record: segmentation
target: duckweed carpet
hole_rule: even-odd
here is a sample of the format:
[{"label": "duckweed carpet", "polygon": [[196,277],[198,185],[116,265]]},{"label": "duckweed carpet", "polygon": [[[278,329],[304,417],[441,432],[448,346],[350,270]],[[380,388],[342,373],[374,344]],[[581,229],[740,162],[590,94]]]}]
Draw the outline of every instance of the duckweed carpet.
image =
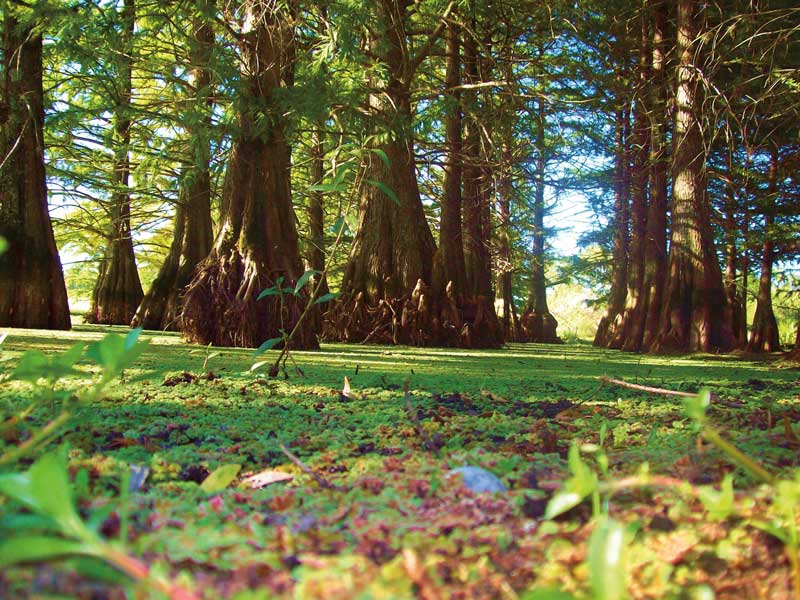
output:
[{"label": "duckweed carpet", "polygon": [[[641,356],[576,345],[511,345],[497,352],[325,344],[319,353],[292,352],[284,377],[267,378],[268,364],[252,372],[253,351],[189,346],[173,334],[142,333],[149,345],[89,402],[85,393],[98,379],[105,355],[96,349],[82,352],[76,366],[58,371],[58,360],[75,343],[93,344],[112,329],[81,326],[64,333],[12,330],[0,347],[0,413],[2,417],[0,519],[1,597],[350,598],[792,598],[797,586],[800,386],[796,365],[742,356]],[[51,552],[51,556],[22,551],[19,536],[64,540],[81,537],[53,524],[58,513],[10,491],[10,481],[33,481],[48,459],[65,461],[68,493],[58,501],[74,504],[83,529],[97,536],[100,551]],[[507,491],[473,492],[451,470],[469,464],[497,476]],[[686,399],[602,382],[602,376],[655,388],[694,393],[706,388],[713,393]],[[24,352],[41,351],[54,375],[25,376]],[[36,436],[64,411],[67,415],[40,441]],[[135,565],[108,559],[109,547]]]}]

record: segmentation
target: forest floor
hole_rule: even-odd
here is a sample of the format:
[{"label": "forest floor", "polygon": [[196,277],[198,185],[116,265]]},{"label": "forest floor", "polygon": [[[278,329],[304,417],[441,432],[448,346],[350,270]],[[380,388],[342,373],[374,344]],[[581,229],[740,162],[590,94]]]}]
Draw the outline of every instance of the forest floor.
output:
[{"label": "forest floor", "polygon": [[[267,365],[252,372],[253,351],[189,346],[176,335],[144,332],[150,346],[98,399],[71,407],[72,418],[47,448],[67,444],[71,492],[80,514],[106,540],[158,574],[203,598],[524,598],[617,597],[650,598],[793,598],[791,548],[798,536],[800,383],[798,367],[772,358],[703,355],[655,357],[595,349],[588,345],[511,345],[498,352],[325,344],[320,352],[293,352],[286,378],[267,379]],[[24,352],[63,353],[74,343],[99,341],[111,328],[79,326],[70,332],[11,330],[0,351],[0,417],[7,421],[39,394],[43,399],[19,424],[3,427],[0,455],[21,444],[58,413],[60,399],[85,389],[98,370],[84,355],[76,372],[54,381],[55,394],[41,381],[35,386],[10,378]],[[0,571],[0,598],[155,596],[151,582],[129,580],[86,559],[69,558],[10,566]],[[601,377],[684,392],[708,388],[715,394],[706,417],[715,430],[784,481],[770,485],[757,482],[715,446],[701,441],[680,397],[660,395],[601,382]],[[450,470],[467,464],[499,476],[507,492],[470,492]],[[0,495],[0,543],[19,534],[25,511]],[[546,503],[565,484],[586,501],[553,519],[545,518]],[[596,533],[600,523],[624,525],[618,546]],[[43,449],[0,468],[0,473],[24,472]],[[125,493],[131,465],[148,477]],[[225,477],[219,466],[242,465]],[[292,477],[259,487],[281,473]]]}]

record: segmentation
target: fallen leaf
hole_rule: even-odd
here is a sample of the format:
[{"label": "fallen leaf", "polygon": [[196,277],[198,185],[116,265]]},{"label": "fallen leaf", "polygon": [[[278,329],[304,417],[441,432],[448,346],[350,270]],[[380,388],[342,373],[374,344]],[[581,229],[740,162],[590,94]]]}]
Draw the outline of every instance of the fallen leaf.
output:
[{"label": "fallen leaf", "polygon": [[252,489],[260,489],[274,483],[289,481],[293,479],[293,476],[287,473],[268,469],[247,477],[242,480],[245,485]]}]

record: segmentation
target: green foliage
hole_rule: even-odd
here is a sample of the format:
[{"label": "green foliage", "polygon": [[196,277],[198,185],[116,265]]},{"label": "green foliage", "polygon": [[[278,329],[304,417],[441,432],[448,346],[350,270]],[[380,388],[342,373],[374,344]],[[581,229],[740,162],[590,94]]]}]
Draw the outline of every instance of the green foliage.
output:
[{"label": "green foliage", "polygon": [[[696,434],[680,402],[620,388],[597,388],[596,378],[606,373],[674,389],[698,389],[700,381],[714,392],[706,421],[742,435],[743,448],[773,466],[792,462],[795,452],[770,441],[783,430],[742,428],[764,410],[763,396],[770,396],[776,420],[798,390],[792,372],[737,358],[631,356],[585,347],[512,346],[500,352],[333,345],[293,355],[305,378],[265,379],[250,372],[252,350],[217,348],[212,373],[199,374],[198,356],[212,353],[208,347],[184,347],[175,334],[142,332],[136,342],[151,341],[135,363],[123,367],[127,376],[89,402],[70,403],[71,424],[24,456],[42,459],[51,444],[70,444],[65,471],[72,502],[88,532],[104,532],[103,559],[53,524],[53,519],[2,493],[0,539],[20,539],[10,556],[38,565],[50,555],[84,556],[81,577],[97,577],[114,550],[147,556],[155,573],[177,572],[189,560],[212,594],[222,591],[221,574],[257,567],[293,583],[270,597],[319,597],[348,581],[346,597],[402,595],[415,580],[439,595],[500,593],[507,580],[521,598],[613,597],[630,584],[650,597],[676,597],[715,587],[704,560],[726,561],[727,568],[758,573],[748,561],[753,544],[766,552],[765,536],[753,536],[755,528],[791,541],[791,513],[798,489],[794,473],[777,478],[793,484],[773,490],[752,486],[752,478],[736,475],[736,492],[725,479],[712,486],[694,486],[675,471],[678,458],[696,462],[708,473],[721,472],[721,456],[713,448],[696,457]],[[98,328],[79,326],[66,343],[37,332],[15,332],[2,344],[5,374],[11,376],[27,350],[38,350],[51,361],[76,341],[96,342]],[[484,467],[500,476],[510,491],[490,498],[473,497],[444,475],[452,468],[466,464]],[[44,376],[32,383],[7,379],[0,394],[0,411],[21,410],[51,387]],[[104,374],[88,359],[55,385],[82,398]],[[541,519],[549,489],[563,480],[552,501],[573,490],[583,500],[551,521]],[[292,474],[294,479],[257,489],[234,485],[245,474],[266,470]],[[429,439],[442,445],[438,453],[427,450],[408,413],[401,386],[406,378],[421,425]],[[344,490],[327,490],[285,458],[281,443],[313,471]],[[149,466],[150,478],[128,495],[127,475],[133,464]],[[25,431],[33,433],[53,413],[39,400]],[[25,587],[36,569],[23,563],[3,574]],[[0,473],[29,477],[30,465],[13,460]],[[78,563],[52,559],[54,573],[72,572]],[[728,408],[714,399],[748,401],[748,409]],[[667,549],[687,548],[678,565]],[[350,380],[349,394],[341,395],[344,375]]]}]

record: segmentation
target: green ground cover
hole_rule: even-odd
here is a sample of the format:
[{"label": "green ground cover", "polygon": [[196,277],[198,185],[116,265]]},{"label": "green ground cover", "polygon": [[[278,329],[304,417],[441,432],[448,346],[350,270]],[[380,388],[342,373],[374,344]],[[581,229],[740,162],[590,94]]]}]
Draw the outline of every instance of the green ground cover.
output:
[{"label": "green ground cover", "polygon": [[[57,356],[77,342],[93,343],[112,329],[80,326],[70,333],[12,330],[0,348],[0,415],[5,420],[0,455],[9,455],[70,404],[70,420],[50,442],[3,466],[1,473],[25,473],[35,459],[56,447],[66,448],[70,489],[80,515],[109,545],[198,597],[394,598],[559,597],[551,589],[581,597],[793,598],[791,554],[798,530],[793,504],[800,496],[800,483],[790,481],[798,465],[799,372],[791,365],[739,356],[643,356],[596,349],[586,345],[511,345],[497,352],[364,346],[324,345],[320,352],[293,352],[287,379],[266,377],[267,366],[252,372],[253,351],[189,346],[176,335],[143,333],[149,347],[93,400],[72,404],[99,376],[90,351],[77,362],[78,372],[56,380],[53,395],[42,380],[35,387],[12,376],[26,350]],[[128,579],[94,559],[63,558],[9,565],[0,574],[1,597],[155,597],[160,593],[146,577]],[[701,441],[681,399],[600,383],[603,375],[647,386],[694,392],[706,387],[715,393],[706,421],[784,483],[763,484],[714,445]],[[509,491],[495,494],[470,492],[448,471],[463,465],[479,466],[499,476]],[[13,539],[29,510],[0,495],[0,543]],[[253,490],[244,479],[265,469],[288,474],[294,478]],[[578,495],[557,518],[546,518],[547,501],[565,487]],[[230,485],[200,484],[220,466],[241,465]],[[125,489],[131,466],[149,471],[145,484],[129,494]],[[28,416],[10,421],[38,395],[42,397]],[[618,555],[611,551],[616,534],[621,535]],[[161,590],[180,598],[179,588]]]}]

